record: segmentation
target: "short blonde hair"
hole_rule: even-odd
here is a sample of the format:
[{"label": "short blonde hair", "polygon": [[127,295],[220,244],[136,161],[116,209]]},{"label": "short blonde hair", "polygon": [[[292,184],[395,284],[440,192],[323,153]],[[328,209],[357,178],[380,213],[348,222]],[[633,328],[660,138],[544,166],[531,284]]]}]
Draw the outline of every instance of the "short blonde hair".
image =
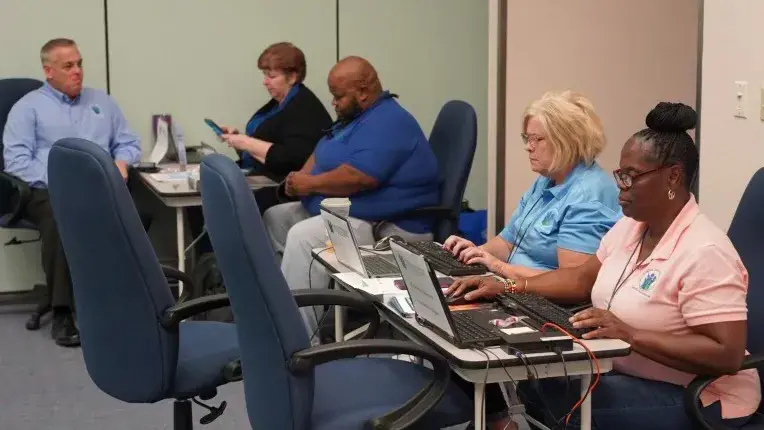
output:
[{"label": "short blonde hair", "polygon": [[552,145],[553,159],[550,171],[554,172],[574,165],[583,161],[587,166],[591,165],[606,146],[606,141],[602,124],[591,102],[581,94],[568,90],[558,92],[548,92],[527,107],[523,115],[523,129],[525,133],[528,121],[532,118],[538,118],[547,135],[546,140]]}]

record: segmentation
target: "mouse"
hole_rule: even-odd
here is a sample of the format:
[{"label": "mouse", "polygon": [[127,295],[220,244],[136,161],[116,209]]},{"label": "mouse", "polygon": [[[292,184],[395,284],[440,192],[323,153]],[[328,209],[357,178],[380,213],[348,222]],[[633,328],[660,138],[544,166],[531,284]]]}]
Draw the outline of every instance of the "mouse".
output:
[{"label": "mouse", "polygon": [[392,236],[387,236],[377,241],[373,247],[373,250],[378,251],[386,251],[390,250],[390,243],[389,243],[391,239],[400,242],[405,242],[400,236],[396,235],[390,235]]}]

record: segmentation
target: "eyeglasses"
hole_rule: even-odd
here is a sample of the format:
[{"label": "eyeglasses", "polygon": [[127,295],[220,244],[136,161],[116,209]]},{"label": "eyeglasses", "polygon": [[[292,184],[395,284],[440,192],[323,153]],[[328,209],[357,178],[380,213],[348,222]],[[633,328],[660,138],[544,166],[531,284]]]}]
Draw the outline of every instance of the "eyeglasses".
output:
[{"label": "eyeglasses", "polygon": [[622,171],[622,169],[613,170],[613,174],[617,184],[619,187],[626,190],[632,188],[634,181],[640,177],[647,175],[672,166],[671,164],[667,166],[663,166],[643,172],[635,173],[627,173]]},{"label": "eyeglasses", "polygon": [[540,142],[545,141],[546,138],[538,135],[531,134],[521,133],[520,136],[525,145],[529,145],[529,144],[534,147]]}]

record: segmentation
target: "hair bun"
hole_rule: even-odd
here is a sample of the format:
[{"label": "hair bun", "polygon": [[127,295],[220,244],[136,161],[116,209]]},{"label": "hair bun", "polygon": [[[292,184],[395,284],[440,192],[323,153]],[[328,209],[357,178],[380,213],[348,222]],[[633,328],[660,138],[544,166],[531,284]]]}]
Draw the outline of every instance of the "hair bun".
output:
[{"label": "hair bun", "polygon": [[689,130],[694,129],[697,123],[697,114],[693,108],[682,103],[678,103],[660,102],[657,106],[650,111],[646,118],[646,124],[648,128],[658,132],[670,132],[674,133],[685,132]]}]

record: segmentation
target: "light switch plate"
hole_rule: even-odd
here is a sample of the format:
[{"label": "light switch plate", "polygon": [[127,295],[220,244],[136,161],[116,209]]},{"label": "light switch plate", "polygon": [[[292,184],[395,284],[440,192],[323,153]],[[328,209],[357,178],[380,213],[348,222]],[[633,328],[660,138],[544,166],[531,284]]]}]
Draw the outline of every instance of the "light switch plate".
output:
[{"label": "light switch plate", "polygon": [[760,91],[761,92],[760,97],[760,120],[763,121],[764,121],[764,87],[762,87]]},{"label": "light switch plate", "polygon": [[747,102],[747,81],[735,81],[735,94],[736,100],[735,111],[734,116],[738,118],[747,118],[746,108]]}]

